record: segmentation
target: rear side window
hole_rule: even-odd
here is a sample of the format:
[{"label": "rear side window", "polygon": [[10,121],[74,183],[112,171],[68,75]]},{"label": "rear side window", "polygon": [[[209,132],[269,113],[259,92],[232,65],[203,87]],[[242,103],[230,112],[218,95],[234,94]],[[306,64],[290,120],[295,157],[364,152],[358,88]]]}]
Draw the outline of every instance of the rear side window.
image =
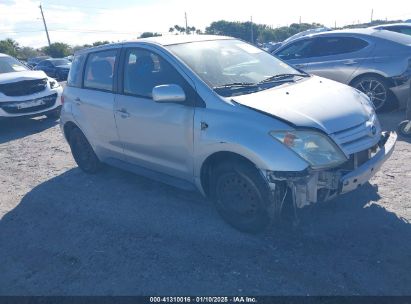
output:
[{"label": "rear side window", "polygon": [[102,90],[107,91],[113,91],[113,77],[114,67],[116,60],[117,50],[108,50],[89,54],[86,64],[84,75],[84,87],[86,88]]},{"label": "rear side window", "polygon": [[365,48],[368,44],[367,42],[361,39],[352,37],[323,37],[319,38],[316,38],[311,51],[311,57],[316,57],[336,55],[354,52]]},{"label": "rear side window", "polygon": [[85,56],[86,55],[82,54],[80,55],[76,55],[73,60],[69,73],[67,80],[67,86],[74,87],[81,87],[81,83],[82,69],[85,57]]}]

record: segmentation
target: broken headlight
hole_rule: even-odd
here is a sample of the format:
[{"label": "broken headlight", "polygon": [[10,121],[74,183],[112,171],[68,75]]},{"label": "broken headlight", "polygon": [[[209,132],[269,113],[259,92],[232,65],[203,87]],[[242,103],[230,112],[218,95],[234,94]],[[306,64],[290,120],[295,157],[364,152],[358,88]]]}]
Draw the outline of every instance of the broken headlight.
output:
[{"label": "broken headlight", "polygon": [[297,130],[293,131],[273,131],[269,134],[293,151],[310,164],[313,169],[335,166],[344,162],[347,160],[346,156],[334,142],[325,135],[321,133],[313,131],[302,130],[300,131]]},{"label": "broken headlight", "polygon": [[59,87],[60,85],[57,81],[51,80],[49,82],[51,90],[52,89],[54,89]]}]

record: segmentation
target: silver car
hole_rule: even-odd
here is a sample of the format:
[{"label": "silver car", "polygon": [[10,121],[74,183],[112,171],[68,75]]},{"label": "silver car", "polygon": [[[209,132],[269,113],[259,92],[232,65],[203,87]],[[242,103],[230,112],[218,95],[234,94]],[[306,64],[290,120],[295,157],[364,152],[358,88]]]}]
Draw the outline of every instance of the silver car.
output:
[{"label": "silver car", "polygon": [[300,72],[258,48],[236,39],[213,36],[171,36],[108,45],[81,51],[75,55],[64,92],[61,127],[79,167],[85,172],[96,173],[103,162],[185,189],[196,189],[213,200],[221,216],[234,227],[244,232],[260,232],[280,215],[286,203],[296,209],[321,201],[325,201],[357,188],[367,182],[392,153],[396,140],[396,133],[383,133],[369,97],[359,91],[333,81]]},{"label": "silver car", "polygon": [[282,46],[273,52],[274,55],[294,66],[307,72],[353,86],[368,95],[373,102],[377,110],[391,109],[397,102],[401,108],[405,107],[409,97],[411,73],[411,37],[406,35],[388,31],[368,28],[370,29],[357,29],[333,31],[310,35],[300,38]]},{"label": "silver car", "polygon": [[411,37],[411,22],[407,22],[409,23],[400,23],[384,24],[371,27],[371,28],[381,30],[386,30],[404,34],[406,35],[410,35]]}]

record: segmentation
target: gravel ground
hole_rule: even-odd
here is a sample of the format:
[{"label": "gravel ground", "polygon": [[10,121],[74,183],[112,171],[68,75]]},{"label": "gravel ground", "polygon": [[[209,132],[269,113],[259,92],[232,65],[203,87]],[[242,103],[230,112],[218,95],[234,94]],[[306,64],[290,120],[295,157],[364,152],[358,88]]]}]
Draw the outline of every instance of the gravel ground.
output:
[{"label": "gravel ground", "polygon": [[[0,123],[0,295],[188,295],[246,294],[251,295],[411,295],[411,144],[400,139],[392,157],[369,184],[334,201],[300,210],[301,224],[296,230],[290,228],[272,229],[262,235],[254,236],[239,233],[225,224],[217,215],[211,204],[196,193],[182,191],[112,168],[107,168],[97,175],[88,176],[77,168],[56,122],[46,119],[31,119]],[[386,129],[394,129],[404,114],[395,111],[380,117]]]}]

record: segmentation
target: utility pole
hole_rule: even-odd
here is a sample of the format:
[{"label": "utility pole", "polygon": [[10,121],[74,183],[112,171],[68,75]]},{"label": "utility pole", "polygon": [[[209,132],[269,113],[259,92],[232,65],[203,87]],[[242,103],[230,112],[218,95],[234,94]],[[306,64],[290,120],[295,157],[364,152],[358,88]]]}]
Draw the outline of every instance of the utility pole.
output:
[{"label": "utility pole", "polygon": [[49,47],[51,43],[50,42],[49,34],[48,31],[45,19],[42,8],[41,3],[39,6],[41,13],[45,29],[47,37],[48,43]]},{"label": "utility pole", "polygon": [[299,24],[301,24],[301,15],[299,18]]},{"label": "utility pole", "polygon": [[188,25],[187,18],[187,14],[185,11],[185,24],[186,34],[188,34]]},{"label": "utility pole", "polygon": [[371,11],[371,22],[373,22],[373,8]]},{"label": "utility pole", "polygon": [[254,44],[253,31],[253,20],[251,15],[251,43]]}]

